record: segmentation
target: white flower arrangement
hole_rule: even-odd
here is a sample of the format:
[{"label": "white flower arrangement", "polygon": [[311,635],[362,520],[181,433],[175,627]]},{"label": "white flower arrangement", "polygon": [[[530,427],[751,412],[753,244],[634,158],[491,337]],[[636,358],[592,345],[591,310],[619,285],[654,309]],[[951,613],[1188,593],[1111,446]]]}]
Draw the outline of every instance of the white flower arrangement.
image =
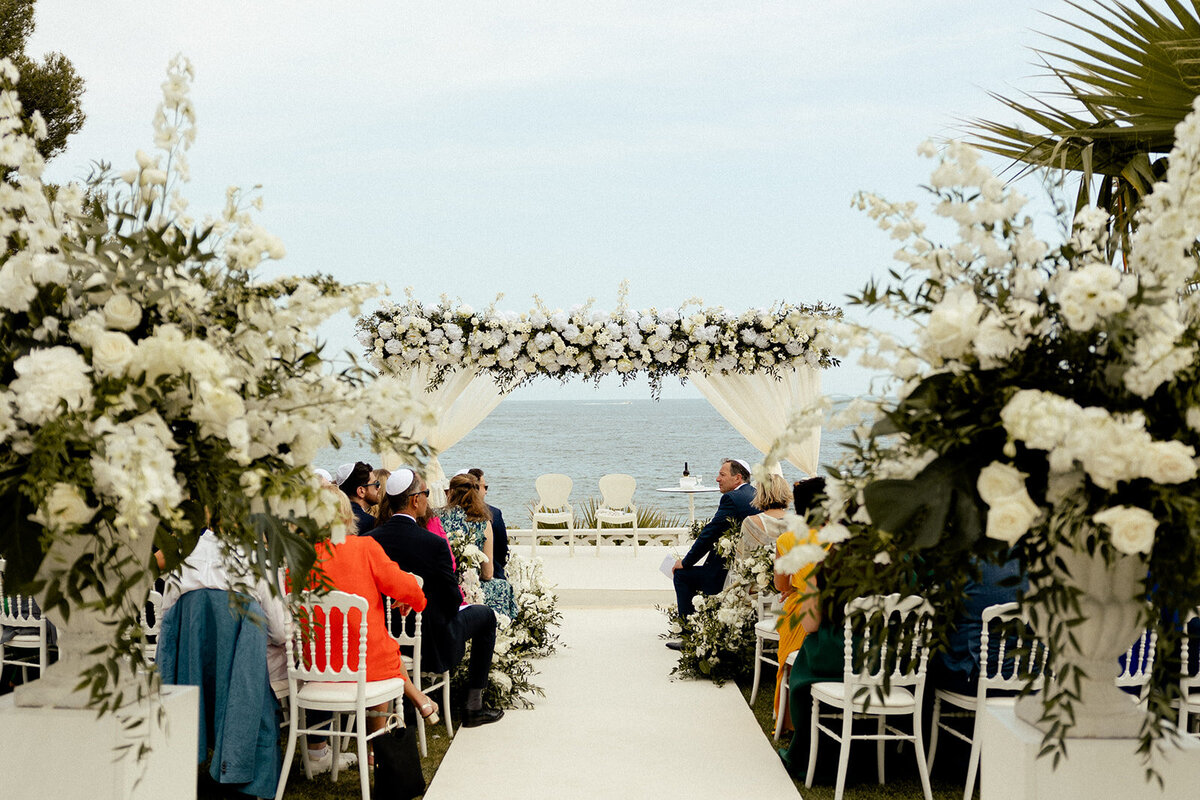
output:
[{"label": "white flower arrangement", "polygon": [[[827,482],[827,498],[815,521],[838,533],[828,556],[795,548],[777,567],[786,572],[823,559],[830,602],[836,605],[865,594],[920,591],[934,604],[938,626],[952,619],[974,559],[1020,558],[1031,588],[1020,601],[1045,638],[1058,681],[1044,693],[1048,748],[1058,754],[1072,719],[1072,698],[1058,687],[1071,684],[1070,638],[1081,609],[1078,590],[1063,582],[1056,553],[1066,549],[1113,568],[1119,563],[1144,577],[1145,625],[1156,630],[1160,652],[1177,648],[1181,631],[1173,624],[1200,604],[1196,531],[1200,530],[1200,469],[1200,300],[1197,250],[1200,222],[1200,108],[1200,98],[1178,128],[1165,175],[1139,210],[1125,269],[1105,261],[1110,218],[1099,209],[1085,208],[1065,219],[1066,241],[1054,246],[1035,237],[1031,218],[1019,216],[1026,200],[1003,185],[965,144],[948,144],[930,181],[938,214],[957,226],[959,241],[945,245],[928,238],[912,204],[895,204],[865,193],[856,202],[905,245],[895,254],[906,266],[891,284],[871,284],[850,302],[887,311],[918,326],[911,345],[847,322],[828,328],[831,353],[842,358],[862,349],[862,364],[889,366],[892,380],[882,388],[870,429],[860,429]],[[1168,658],[1155,663],[1141,747],[1147,753],[1174,735]]]},{"label": "white flower arrangement", "polygon": [[[309,468],[318,449],[350,434],[418,460],[424,452],[401,431],[406,419],[429,411],[399,386],[390,386],[385,416],[362,369],[331,369],[314,335],[320,323],[337,310],[355,313],[375,290],[341,285],[324,276],[261,279],[253,270],[265,259],[282,257],[283,247],[253,221],[234,190],[220,218],[197,226],[186,213],[187,148],[194,138],[194,112],[188,92],[192,66],[180,58],[172,62],[154,125],[158,154],[137,153],[137,165],[116,178],[105,172],[84,185],[46,186],[34,140],[43,130],[22,128],[12,65],[0,60],[0,226],[0,334],[6,344],[0,376],[0,493],[14,523],[0,528],[0,552],[6,556],[6,584],[18,591],[38,587],[48,617],[100,615],[110,638],[104,662],[84,675],[89,702],[103,711],[119,700],[118,675],[155,675],[141,659],[139,609],[155,571],[148,566],[151,547],[161,549],[169,570],[184,560],[209,522],[231,551],[260,552],[259,566],[277,586],[276,566],[306,575],[334,509]],[[81,680],[71,674],[66,693]]]},{"label": "white flower arrangement", "polygon": [[620,307],[612,312],[593,311],[589,306],[577,306],[568,313],[538,305],[527,313],[500,312],[492,306],[479,312],[444,297],[437,305],[426,305],[410,295],[403,304],[386,304],[358,321],[359,339],[371,364],[382,372],[399,374],[420,366],[432,366],[439,377],[449,369],[464,366],[489,373],[505,388],[513,388],[539,374],[565,379],[574,376],[597,380],[612,373],[628,379],[644,371],[656,391],[665,376],[685,377],[687,373],[776,371],[793,364],[824,368],[838,363],[821,344],[823,325],[841,316],[839,310],[826,304],[794,305],[785,303],[736,315],[720,307],[634,310],[625,307],[624,290]]}]

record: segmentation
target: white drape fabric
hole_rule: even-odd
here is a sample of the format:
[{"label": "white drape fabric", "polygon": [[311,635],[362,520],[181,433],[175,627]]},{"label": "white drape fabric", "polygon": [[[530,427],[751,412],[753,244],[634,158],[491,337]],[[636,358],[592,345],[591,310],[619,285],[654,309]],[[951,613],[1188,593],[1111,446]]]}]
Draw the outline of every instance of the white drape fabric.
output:
[{"label": "white drape fabric", "polygon": [[[433,370],[427,366],[422,366],[400,376],[414,396],[422,397],[432,408],[436,422],[431,426],[414,423],[411,437],[418,441],[424,440],[440,454],[451,447],[472,430],[498,406],[504,395],[490,375],[485,374],[477,375],[471,370],[459,369],[447,375],[444,381],[432,391],[426,391]],[[431,492],[429,498],[431,505],[438,506],[444,504],[445,492],[449,482],[436,455],[428,463],[425,477]],[[399,455],[386,453],[381,456],[381,464],[391,471],[401,466]]]},{"label": "white drape fabric", "polygon": [[[689,373],[688,378],[717,411],[752,445],[764,454],[784,431],[792,414],[810,404],[820,396],[820,371],[810,367],[782,370],[775,377],[764,372],[747,374],[711,374]],[[820,429],[815,429],[804,440],[792,446],[784,455],[791,464],[809,475],[817,474],[819,461]]]}]

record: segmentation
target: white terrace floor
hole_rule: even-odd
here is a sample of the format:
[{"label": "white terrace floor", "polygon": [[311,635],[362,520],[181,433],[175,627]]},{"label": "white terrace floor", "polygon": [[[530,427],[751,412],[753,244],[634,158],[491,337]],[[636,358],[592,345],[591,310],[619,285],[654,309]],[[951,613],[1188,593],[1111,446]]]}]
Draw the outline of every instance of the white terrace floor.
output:
[{"label": "white terrace floor", "polygon": [[[795,788],[737,688],[730,682],[720,689],[706,681],[680,680],[669,675],[676,657],[657,636],[665,631],[666,619],[653,605],[674,602],[669,580],[657,570],[669,547],[641,547],[635,560],[629,547],[577,548],[573,559],[561,547],[538,547],[549,581],[558,585],[563,618],[560,652],[538,662],[535,682],[546,690],[533,710],[509,710],[500,722],[474,729],[459,729],[425,797],[429,800],[452,800],[483,795],[491,800],[557,798],[686,798],[693,800],[740,798],[796,798]],[[527,556],[528,545],[512,549]]]}]

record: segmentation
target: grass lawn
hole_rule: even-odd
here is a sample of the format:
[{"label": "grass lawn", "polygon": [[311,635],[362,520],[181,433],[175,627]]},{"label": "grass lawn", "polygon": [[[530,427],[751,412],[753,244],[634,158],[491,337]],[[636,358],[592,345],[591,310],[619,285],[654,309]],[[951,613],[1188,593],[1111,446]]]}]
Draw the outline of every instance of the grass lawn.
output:
[{"label": "grass lawn", "polygon": [[[856,743],[851,753],[844,797],[848,800],[924,800],[911,744],[901,744],[898,752],[896,743],[889,743],[886,752],[886,785],[877,784],[875,742]],[[964,788],[968,747],[947,734],[939,739],[939,749],[931,784],[935,800],[961,800]],[[771,741],[773,733],[773,692],[771,684],[764,679],[765,688],[761,686],[752,710],[766,738]],[[833,777],[823,784],[820,771],[812,788],[805,787],[803,777],[794,782],[804,800],[832,800],[834,793]],[[834,767],[830,774],[836,774],[837,744],[823,735],[818,758],[822,764],[828,759]],[[737,682],[744,698],[749,702],[750,681]],[[790,733],[781,737],[780,746],[790,743]]]},{"label": "grass lawn", "polygon": [[[337,782],[333,782],[329,772],[316,776],[310,781],[305,776],[298,748],[304,745],[302,739],[297,745],[297,753],[290,772],[286,788],[286,797],[290,800],[357,800],[361,798],[360,777],[357,765],[348,769],[340,771]],[[422,769],[427,784],[431,782],[441,763],[450,744],[443,721],[436,725],[426,725],[428,754],[422,761]],[[209,779],[206,769],[201,769],[197,800],[247,800],[248,796],[236,791],[221,787]],[[286,746],[286,736],[282,743]]]}]

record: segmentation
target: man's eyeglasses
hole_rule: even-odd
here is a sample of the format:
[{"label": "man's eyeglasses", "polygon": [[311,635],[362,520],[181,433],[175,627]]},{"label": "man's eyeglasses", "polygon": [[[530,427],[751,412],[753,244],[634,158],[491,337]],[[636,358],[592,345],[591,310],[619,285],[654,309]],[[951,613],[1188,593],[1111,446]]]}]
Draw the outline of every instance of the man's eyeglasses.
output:
[{"label": "man's eyeglasses", "polygon": [[381,485],[380,481],[376,480],[376,481],[365,484],[366,487],[370,487],[379,488]]},{"label": "man's eyeglasses", "polygon": [[427,487],[427,489],[417,492],[413,493],[413,496],[422,495],[427,497],[430,495],[430,491]]}]

